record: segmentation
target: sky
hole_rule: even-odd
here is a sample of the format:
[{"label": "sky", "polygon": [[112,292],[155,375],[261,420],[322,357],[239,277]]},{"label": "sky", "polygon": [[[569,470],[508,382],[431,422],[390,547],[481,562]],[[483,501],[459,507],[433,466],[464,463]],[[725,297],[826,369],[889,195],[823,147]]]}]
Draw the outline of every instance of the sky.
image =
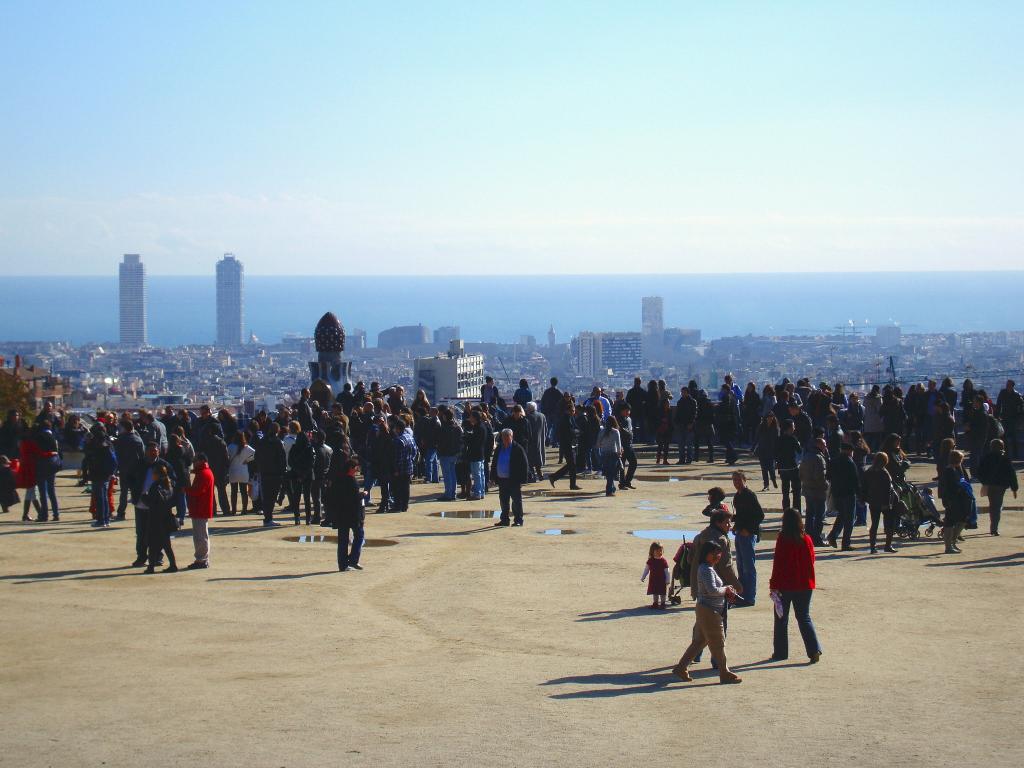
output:
[{"label": "sky", "polygon": [[1019,269],[1024,262],[1024,5],[1018,2],[515,2],[81,2],[4,0],[0,16],[0,273],[114,275],[122,253],[141,253],[150,274],[210,274],[222,252],[234,252],[250,274],[444,274]]}]

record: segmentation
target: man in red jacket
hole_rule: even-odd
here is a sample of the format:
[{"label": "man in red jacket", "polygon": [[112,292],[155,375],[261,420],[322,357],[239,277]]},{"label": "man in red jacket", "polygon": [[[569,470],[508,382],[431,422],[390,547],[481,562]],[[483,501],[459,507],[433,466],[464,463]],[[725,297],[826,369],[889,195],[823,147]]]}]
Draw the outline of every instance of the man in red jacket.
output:
[{"label": "man in red jacket", "polygon": [[215,484],[214,477],[205,454],[196,454],[193,467],[194,475],[192,485],[186,490],[195,551],[195,560],[186,568],[191,569],[209,568],[210,544],[208,526],[209,520],[213,517]]}]

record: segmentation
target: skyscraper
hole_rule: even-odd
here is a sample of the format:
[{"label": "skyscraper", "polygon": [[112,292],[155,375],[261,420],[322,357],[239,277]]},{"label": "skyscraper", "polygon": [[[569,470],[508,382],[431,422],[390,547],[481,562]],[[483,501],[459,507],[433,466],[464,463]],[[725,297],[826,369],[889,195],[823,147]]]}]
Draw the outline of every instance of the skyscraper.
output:
[{"label": "skyscraper", "polygon": [[243,338],[243,315],[244,267],[233,254],[228,253],[216,264],[216,278],[217,346],[225,348],[241,346]]},{"label": "skyscraper", "polygon": [[663,318],[663,298],[659,296],[642,297],[642,336],[643,352],[646,358],[655,357],[662,347],[664,327]]},{"label": "skyscraper", "polygon": [[119,313],[120,343],[124,345],[139,346],[147,344],[145,269],[139,254],[125,254],[119,268]]}]

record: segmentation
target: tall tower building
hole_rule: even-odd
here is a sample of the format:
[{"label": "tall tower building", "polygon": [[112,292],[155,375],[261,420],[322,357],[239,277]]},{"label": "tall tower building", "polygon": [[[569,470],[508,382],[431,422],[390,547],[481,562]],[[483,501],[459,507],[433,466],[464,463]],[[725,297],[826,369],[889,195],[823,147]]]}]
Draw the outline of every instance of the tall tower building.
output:
[{"label": "tall tower building", "polygon": [[654,357],[663,345],[664,324],[663,319],[663,298],[659,296],[642,297],[642,334],[643,350],[646,357]]},{"label": "tall tower building", "polygon": [[548,344],[549,348],[554,348],[556,344],[556,337],[553,325],[549,325],[549,330],[547,334]]},{"label": "tall tower building", "polygon": [[119,268],[119,314],[120,342],[123,345],[139,346],[147,344],[145,269],[139,254],[125,254]]},{"label": "tall tower building", "polygon": [[233,254],[228,253],[216,264],[216,284],[217,346],[227,348],[240,346],[243,340],[244,268],[242,264]]}]

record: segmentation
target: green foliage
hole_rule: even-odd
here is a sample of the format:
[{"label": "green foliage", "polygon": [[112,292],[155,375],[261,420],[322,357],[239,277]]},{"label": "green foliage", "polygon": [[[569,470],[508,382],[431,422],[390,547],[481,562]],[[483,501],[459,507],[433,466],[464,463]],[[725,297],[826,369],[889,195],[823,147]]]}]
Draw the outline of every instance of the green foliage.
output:
[{"label": "green foliage", "polygon": [[8,411],[13,409],[18,411],[26,419],[33,414],[30,404],[29,390],[26,384],[14,375],[5,371],[0,371],[0,420],[4,419]]}]

